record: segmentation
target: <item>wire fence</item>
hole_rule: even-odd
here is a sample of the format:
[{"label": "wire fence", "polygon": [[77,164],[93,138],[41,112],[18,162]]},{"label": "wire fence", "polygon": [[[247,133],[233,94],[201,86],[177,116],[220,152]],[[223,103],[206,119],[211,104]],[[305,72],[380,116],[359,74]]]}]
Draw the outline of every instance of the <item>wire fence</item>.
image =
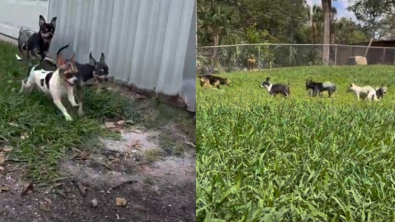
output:
[{"label": "wire fence", "polygon": [[328,64],[333,65],[350,65],[364,63],[359,56],[365,56],[367,48],[366,62],[368,65],[375,64],[390,64],[395,65],[395,47],[372,47],[353,45],[330,45],[306,44],[302,45],[292,44],[243,44],[239,45],[197,47],[197,63],[198,73],[205,73],[209,74],[215,72],[215,70],[228,72],[232,72],[246,70],[255,70],[275,68],[319,65],[323,65],[323,51],[325,48],[329,49],[330,55]]}]

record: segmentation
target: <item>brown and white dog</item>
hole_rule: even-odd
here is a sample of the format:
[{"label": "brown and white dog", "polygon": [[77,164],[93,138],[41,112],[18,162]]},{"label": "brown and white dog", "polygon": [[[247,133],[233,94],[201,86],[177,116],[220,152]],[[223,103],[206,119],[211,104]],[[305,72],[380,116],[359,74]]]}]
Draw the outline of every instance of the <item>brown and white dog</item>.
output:
[{"label": "brown and white dog", "polygon": [[36,87],[46,94],[50,95],[52,98],[54,103],[64,115],[67,121],[71,121],[72,117],[68,113],[61,101],[62,97],[66,96],[73,107],[78,107],[80,104],[75,97],[74,92],[75,86],[78,82],[78,72],[77,68],[75,64],[75,55],[73,54],[69,60],[66,60],[60,55],[57,56],[57,66],[58,68],[54,71],[47,71],[42,69],[38,70],[35,69],[39,64],[31,67],[28,79],[22,80],[22,87],[20,93],[27,89],[30,92]]}]

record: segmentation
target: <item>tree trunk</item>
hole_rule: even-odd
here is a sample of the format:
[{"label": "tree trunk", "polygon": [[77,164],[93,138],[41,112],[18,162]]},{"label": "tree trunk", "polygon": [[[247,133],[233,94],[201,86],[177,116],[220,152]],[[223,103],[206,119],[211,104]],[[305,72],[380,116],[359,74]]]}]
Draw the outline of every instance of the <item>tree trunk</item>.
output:
[{"label": "tree trunk", "polygon": [[219,35],[217,34],[213,34],[212,38],[213,38],[214,47],[213,50],[212,59],[214,67],[215,67],[219,68],[218,51],[219,39]]},{"label": "tree trunk", "polygon": [[331,15],[331,11],[332,7],[331,6],[332,0],[321,0],[322,4],[323,11],[324,17],[324,25],[323,44],[324,44],[323,48],[322,61],[323,65],[328,65],[330,56],[330,35]]},{"label": "tree trunk", "polygon": [[312,26],[312,31],[313,39],[312,40],[314,45],[316,42],[316,23],[317,22],[313,21]]},{"label": "tree trunk", "polygon": [[334,64],[335,56],[336,56],[335,53],[334,46],[333,46],[335,43],[335,27],[334,29],[335,24],[334,15],[331,11],[331,16],[330,33],[330,45],[331,43],[330,52],[330,64]]}]

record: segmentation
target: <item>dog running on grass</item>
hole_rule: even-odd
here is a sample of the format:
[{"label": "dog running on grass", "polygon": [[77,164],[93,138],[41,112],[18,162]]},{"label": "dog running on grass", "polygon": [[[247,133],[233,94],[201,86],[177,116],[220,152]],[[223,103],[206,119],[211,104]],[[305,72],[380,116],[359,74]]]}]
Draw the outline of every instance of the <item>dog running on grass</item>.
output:
[{"label": "dog running on grass", "polygon": [[225,85],[232,86],[232,85],[231,81],[227,78],[219,77],[221,76],[207,75],[198,75],[198,78],[199,76],[201,82],[201,86],[208,83],[213,86],[217,88],[218,89],[220,89],[220,85]]},{"label": "dog running on grass", "polygon": [[306,80],[306,90],[310,90],[312,91],[311,95],[316,96],[319,94],[320,94],[325,91],[328,91],[328,97],[331,97],[336,91],[336,86],[334,83],[328,82],[314,82],[311,78]]},{"label": "dog running on grass", "polygon": [[50,23],[47,23],[44,17],[41,14],[39,17],[39,32],[35,32],[28,28],[22,27],[19,32],[18,41],[18,47],[21,58],[25,60],[29,60],[33,57],[34,58],[41,57],[39,61],[43,62],[49,50],[52,39],[55,33],[57,17],[53,17]]},{"label": "dog running on grass", "polygon": [[80,104],[76,98],[74,93],[75,87],[78,81],[78,72],[77,68],[75,64],[75,55],[73,54],[68,62],[60,55],[57,56],[57,64],[58,68],[54,71],[47,71],[42,69],[36,70],[37,65],[29,67],[30,73],[28,79],[22,80],[22,87],[20,93],[26,90],[30,92],[36,87],[46,94],[50,95],[52,98],[54,103],[63,114],[67,121],[72,121],[72,117],[68,113],[61,101],[62,97],[66,96],[73,107],[79,106]]},{"label": "dog running on grass", "polygon": [[270,77],[267,77],[265,81],[263,82],[262,83],[260,87],[262,88],[266,88],[271,96],[276,96],[277,94],[281,94],[285,97],[288,97],[290,93],[290,89],[289,86],[281,83],[274,84],[270,83]]},{"label": "dog running on grass", "polygon": [[[84,64],[76,62],[75,61],[75,65],[78,71],[78,81],[77,88],[76,92],[77,92],[80,103],[78,111],[79,116],[84,115],[83,106],[83,92],[82,87],[87,86],[96,86],[102,82],[106,82],[110,80],[109,73],[109,67],[105,61],[105,57],[104,53],[101,53],[101,56],[98,62],[92,55],[92,52],[90,52],[89,57],[89,63]],[[61,51],[69,47],[69,45],[62,46],[57,52],[57,56],[60,56]],[[53,67],[51,68],[56,69],[56,65],[51,63]]]},{"label": "dog running on grass", "polygon": [[351,82],[347,91],[349,92],[353,92],[356,94],[357,100],[358,101],[360,101],[361,98],[373,101],[378,101],[378,99],[376,95],[376,89],[370,86],[363,86],[365,87],[358,86]]}]

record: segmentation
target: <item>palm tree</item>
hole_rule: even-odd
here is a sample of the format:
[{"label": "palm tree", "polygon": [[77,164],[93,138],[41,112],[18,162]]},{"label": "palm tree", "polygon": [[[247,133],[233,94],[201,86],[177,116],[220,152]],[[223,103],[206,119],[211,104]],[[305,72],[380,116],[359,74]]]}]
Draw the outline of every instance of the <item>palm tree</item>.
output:
[{"label": "palm tree", "polygon": [[321,7],[317,5],[313,5],[312,12],[312,14],[309,14],[310,19],[311,17],[312,37],[312,41],[314,45],[317,41],[316,40],[317,34],[316,36],[317,30],[317,23],[322,22],[323,20],[323,12]]},{"label": "palm tree", "polygon": [[330,45],[329,47],[330,41],[330,34],[331,20],[332,0],[321,0],[324,18],[324,28],[323,45],[324,43],[323,49],[322,62],[325,66],[326,65],[329,63],[330,55]]},{"label": "palm tree", "polygon": [[[219,3],[212,1],[205,3],[199,3],[198,14],[198,29],[200,32],[211,36],[211,40],[213,45],[218,46],[220,41],[220,37],[226,34],[230,29],[234,15],[234,11],[231,9],[222,7]],[[215,61],[218,57],[218,49],[219,48],[215,47],[213,51],[212,57]]]},{"label": "palm tree", "polygon": [[336,21],[335,17],[337,13],[337,9],[334,7],[332,7],[331,12],[331,20],[330,37],[330,44],[335,44],[335,30],[334,25]]},{"label": "palm tree", "polygon": [[[331,12],[331,19],[330,36],[330,44],[333,45],[335,44],[335,25],[334,25],[336,21],[335,17],[337,13],[337,9],[334,7],[332,7]],[[334,51],[334,47],[331,47],[330,50],[330,56],[331,64],[333,64],[335,57],[336,52]]]}]

